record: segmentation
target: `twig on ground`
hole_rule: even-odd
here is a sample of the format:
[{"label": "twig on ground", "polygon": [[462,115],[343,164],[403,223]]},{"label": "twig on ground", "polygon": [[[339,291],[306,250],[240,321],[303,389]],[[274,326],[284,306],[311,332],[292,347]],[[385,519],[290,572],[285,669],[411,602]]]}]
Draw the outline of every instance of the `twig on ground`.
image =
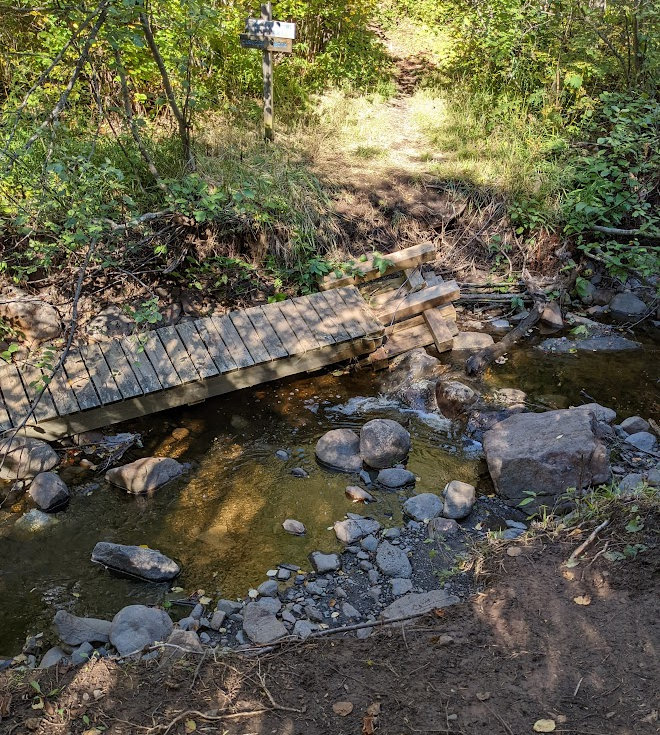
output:
[{"label": "twig on ground", "polygon": [[273,708],[280,711],[284,711],[294,713],[301,714],[306,710],[302,709],[292,708],[287,706],[281,705],[276,702],[267,687],[265,683],[265,678],[260,670],[260,663],[259,666],[259,670],[257,673],[258,678],[262,688]]},{"label": "twig on ground", "polygon": [[585,541],[577,547],[569,557],[566,563],[570,563],[576,560],[579,555],[582,554],[595,539],[600,531],[609,525],[609,519],[607,519],[602,523],[596,527]]},{"label": "twig on ground", "polygon": [[508,724],[493,708],[486,704],[487,709],[491,712],[502,725],[506,732],[510,735],[514,735],[514,734],[511,728]]}]

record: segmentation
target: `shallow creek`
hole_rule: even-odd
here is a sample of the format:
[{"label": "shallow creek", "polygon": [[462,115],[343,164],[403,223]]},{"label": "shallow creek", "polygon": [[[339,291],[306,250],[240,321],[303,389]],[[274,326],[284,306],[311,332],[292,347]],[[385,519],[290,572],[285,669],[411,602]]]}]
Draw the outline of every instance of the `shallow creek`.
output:
[{"label": "shallow creek", "polygon": [[[79,466],[60,471],[74,495],[67,509],[56,516],[59,522],[41,533],[25,536],[12,527],[19,514],[0,511],[0,654],[17,654],[27,634],[47,629],[57,609],[110,619],[124,604],[161,602],[168,593],[168,585],[151,585],[112,576],[88,560],[97,540],[148,545],[179,561],[184,571],[175,583],[186,591],[174,597],[203,589],[208,596],[241,597],[265,579],[265,571],[284,561],[308,568],[307,553],[316,549],[330,551],[340,547],[329,527],[348,511],[362,512],[345,497],[344,490],[355,479],[321,469],[314,460],[314,442],[328,429],[342,427],[358,428],[371,417],[391,417],[406,423],[414,443],[408,466],[419,478],[415,492],[439,492],[449,480],[458,479],[475,484],[481,492],[492,492],[484,460],[475,455],[473,444],[423,416],[398,411],[395,407],[362,398],[378,396],[381,376],[364,372],[355,374],[305,376],[209,400],[204,404],[154,415],[113,429],[140,432],[145,446],[126,455],[124,462],[143,456],[169,456],[191,464],[189,473],[147,497],[131,497]],[[485,378],[487,388],[514,387],[527,391],[530,401],[541,407],[561,408],[591,401],[586,395],[616,410],[620,418],[638,413],[646,417],[658,415],[658,347],[647,345],[642,353],[547,356],[528,348],[515,351],[505,365],[497,366]],[[379,501],[366,511],[388,526],[401,522],[400,497],[394,492],[376,492]],[[297,518],[308,527],[303,539],[285,534],[280,525],[285,518]],[[305,468],[309,478],[292,477],[293,467]],[[290,452],[291,458],[285,462],[274,455],[280,448]],[[190,433],[176,440],[171,431],[183,427]]]}]

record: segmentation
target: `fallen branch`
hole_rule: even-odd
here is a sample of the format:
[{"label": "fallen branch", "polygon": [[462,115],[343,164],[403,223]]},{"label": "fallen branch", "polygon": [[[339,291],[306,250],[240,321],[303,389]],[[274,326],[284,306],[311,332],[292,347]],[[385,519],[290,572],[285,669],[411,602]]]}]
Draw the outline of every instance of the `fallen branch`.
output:
[{"label": "fallen branch", "polygon": [[588,547],[596,538],[599,532],[603,530],[609,523],[609,519],[606,519],[605,521],[595,528],[589,536],[581,545],[577,547],[569,557],[566,564],[569,564],[575,561]]},{"label": "fallen branch", "polygon": [[514,328],[499,342],[483,349],[470,356],[466,363],[466,372],[470,375],[476,375],[480,373],[495,360],[509,351],[511,347],[523,337],[530,328],[536,324],[539,320],[543,309],[543,305],[537,303],[527,317]]}]

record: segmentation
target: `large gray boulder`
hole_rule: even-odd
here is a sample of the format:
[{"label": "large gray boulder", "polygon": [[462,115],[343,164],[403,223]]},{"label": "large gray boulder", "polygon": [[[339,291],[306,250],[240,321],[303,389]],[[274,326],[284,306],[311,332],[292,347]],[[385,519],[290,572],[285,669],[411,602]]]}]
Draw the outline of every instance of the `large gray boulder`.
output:
[{"label": "large gray boulder", "polygon": [[98,542],[93,550],[91,560],[115,571],[152,582],[168,581],[176,577],[180,572],[180,568],[178,564],[157,550],[136,546],[124,545],[107,542]]},{"label": "large gray boulder", "polygon": [[381,616],[382,620],[391,620],[408,616],[421,615],[428,613],[435,609],[443,608],[451,605],[456,604],[460,601],[458,597],[450,594],[443,590],[433,590],[429,592],[419,593],[409,593],[397,599],[382,611]]},{"label": "large gray boulder", "polygon": [[246,605],[243,611],[243,630],[248,637],[253,643],[262,644],[267,644],[287,635],[288,632],[283,622],[265,607],[255,602]]},{"label": "large gray boulder", "polygon": [[538,413],[523,413],[512,416],[497,424],[485,433],[483,443],[489,471],[498,494],[514,507],[529,496],[534,498],[525,508],[534,511],[543,505],[552,505],[569,487],[580,488],[607,482],[611,474],[608,449],[598,437],[596,431],[596,419],[591,412],[579,408]]},{"label": "large gray boulder", "polygon": [[422,521],[431,519],[437,517],[443,511],[443,501],[439,496],[433,493],[422,493],[411,497],[406,500],[403,505],[404,513],[416,521]]},{"label": "large gray boulder", "polygon": [[147,607],[143,605],[130,605],[119,611],[112,620],[109,637],[111,643],[118,651],[120,655],[124,656],[143,649],[157,642],[166,641],[173,629],[173,624],[168,614],[160,609]]},{"label": "large gray boulder", "polygon": [[37,343],[57,338],[61,331],[61,323],[59,314],[55,307],[39,298],[28,294],[16,288],[9,288],[0,295],[0,317],[13,328],[24,336],[27,341]]},{"label": "large gray boulder", "polygon": [[79,617],[59,609],[53,620],[53,625],[60,640],[70,646],[77,646],[83,643],[108,643],[111,626],[111,621],[94,618]]},{"label": "large gray boulder", "polygon": [[358,519],[348,518],[350,519],[334,522],[334,530],[337,538],[344,543],[351,544],[369,535],[377,532],[381,528],[381,524],[376,520],[365,518]]},{"label": "large gray boulder", "polygon": [[376,564],[380,571],[387,576],[395,578],[410,578],[412,575],[412,568],[409,560],[405,552],[399,547],[393,545],[386,541],[382,541],[379,545],[376,554]]},{"label": "large gray boulder", "polygon": [[34,477],[40,473],[49,471],[57,465],[59,461],[56,453],[48,444],[38,439],[16,436],[12,438],[0,440],[0,457],[4,458],[0,471],[0,480],[13,480]]},{"label": "large gray boulder", "polygon": [[359,472],[362,467],[362,459],[360,455],[360,439],[356,433],[349,429],[337,429],[326,432],[318,441],[315,450],[316,457],[320,463],[332,469],[343,472]]},{"label": "large gray boulder", "polygon": [[384,469],[392,466],[402,461],[407,457],[411,445],[410,434],[401,424],[389,419],[374,419],[364,425],[360,433],[360,453],[367,465],[376,469]]},{"label": "large gray boulder", "polygon": [[28,493],[39,509],[48,512],[54,511],[64,506],[68,501],[70,497],[69,490],[67,486],[55,472],[45,472],[39,474],[35,477],[28,490]]},{"label": "large gray boulder", "polygon": [[112,484],[122,488],[132,494],[150,493],[184,472],[186,467],[172,458],[160,457],[149,457],[140,459],[128,464],[108,470],[104,478]]}]

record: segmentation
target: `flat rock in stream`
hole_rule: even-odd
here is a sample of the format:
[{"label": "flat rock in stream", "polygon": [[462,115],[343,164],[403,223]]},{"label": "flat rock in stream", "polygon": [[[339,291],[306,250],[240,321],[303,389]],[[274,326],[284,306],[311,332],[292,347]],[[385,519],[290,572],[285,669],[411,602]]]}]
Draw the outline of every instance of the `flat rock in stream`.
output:
[{"label": "flat rock in stream", "polygon": [[567,354],[577,352],[607,352],[630,351],[636,350],[641,348],[641,344],[618,335],[605,335],[601,336],[588,337],[584,339],[571,339],[564,337],[547,339],[540,343],[537,347],[541,351],[552,354]]},{"label": "flat rock in stream", "polygon": [[177,576],[181,572],[178,564],[157,550],[136,546],[124,545],[107,542],[98,542],[93,550],[91,560],[117,572],[140,578],[146,581],[155,582],[169,581]]},{"label": "flat rock in stream", "polygon": [[369,535],[377,532],[381,528],[381,524],[376,520],[364,518],[356,519],[349,518],[349,519],[335,522],[333,527],[337,538],[344,543],[351,544]]},{"label": "flat rock in stream", "polygon": [[59,609],[53,620],[53,625],[60,640],[70,646],[76,646],[86,643],[108,643],[111,626],[111,621],[94,618],[79,617]]},{"label": "flat rock in stream", "polygon": [[110,469],[105,476],[106,481],[123,489],[132,494],[142,494],[152,492],[184,472],[186,467],[172,458],[162,457],[147,457],[122,466]]},{"label": "flat rock in stream", "polygon": [[403,468],[389,468],[380,471],[377,477],[377,481],[379,484],[388,488],[394,489],[414,484],[416,480],[415,475],[410,471]]},{"label": "flat rock in stream", "polygon": [[362,459],[360,455],[360,440],[357,434],[349,429],[337,429],[326,432],[318,441],[315,450],[316,457],[320,463],[332,469],[343,472],[356,473],[362,469]]},{"label": "flat rock in stream", "polygon": [[390,419],[373,419],[365,424],[361,430],[359,440],[359,451],[366,464],[375,469],[383,469],[388,468],[404,460],[410,451],[411,441],[409,432],[399,423]]},{"label": "flat rock in stream", "polygon": [[397,599],[382,611],[381,616],[382,620],[388,620],[415,615],[422,615],[437,609],[443,608],[451,605],[456,604],[460,601],[458,597],[450,594],[443,590],[432,590],[432,591],[421,593],[409,593]]},{"label": "flat rock in stream", "polygon": [[403,505],[404,513],[415,520],[420,522],[434,518],[442,513],[443,507],[443,501],[439,496],[433,493],[421,493],[407,499]]},{"label": "flat rock in stream", "polygon": [[34,477],[40,473],[49,471],[57,465],[59,461],[57,454],[47,443],[38,439],[18,436],[12,438],[0,440],[0,455],[3,459],[0,469],[0,480],[13,480]]}]

